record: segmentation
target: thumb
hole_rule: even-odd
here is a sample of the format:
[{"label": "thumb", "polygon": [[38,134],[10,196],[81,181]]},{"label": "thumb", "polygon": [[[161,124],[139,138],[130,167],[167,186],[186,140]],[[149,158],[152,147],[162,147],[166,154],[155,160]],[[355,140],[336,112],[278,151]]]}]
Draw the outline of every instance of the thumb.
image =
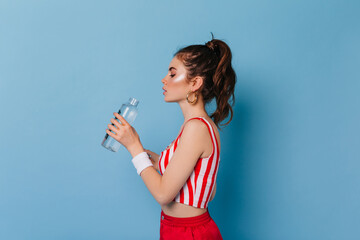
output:
[{"label": "thumb", "polygon": [[151,151],[147,149],[144,149],[145,152],[150,153],[151,153]]}]

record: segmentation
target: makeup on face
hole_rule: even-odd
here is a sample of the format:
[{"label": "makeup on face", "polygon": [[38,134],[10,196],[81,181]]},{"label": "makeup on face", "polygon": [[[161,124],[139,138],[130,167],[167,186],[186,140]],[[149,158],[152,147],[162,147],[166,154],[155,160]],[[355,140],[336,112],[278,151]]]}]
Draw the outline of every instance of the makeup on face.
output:
[{"label": "makeup on face", "polygon": [[[167,88],[169,87],[171,88],[172,83],[173,84],[177,85],[176,84],[182,81],[184,81],[185,78],[186,80],[186,72],[183,72],[177,73],[178,69],[177,70],[174,66],[170,66],[172,67],[169,67],[169,71],[168,76],[166,79],[168,84],[170,83],[170,86],[166,86],[167,84],[163,87]],[[166,91],[164,91],[163,93],[165,96]],[[165,84],[164,81],[163,83]],[[165,89],[167,90],[169,89]]]},{"label": "makeup on face", "polygon": [[179,82],[185,79],[186,75],[187,74],[183,73],[177,76],[172,77],[174,78],[170,78],[170,81],[175,82],[173,83]]},{"label": "makeup on face", "polygon": [[[174,67],[170,67],[169,69],[170,73],[172,73],[171,70],[174,69],[175,71],[175,73],[174,74],[170,74],[170,76],[169,81],[174,82],[178,82],[183,80],[183,78],[184,80],[186,75],[185,73],[179,74],[177,76],[176,71],[178,70]],[[174,76],[172,78],[172,75],[176,75]]]},{"label": "makeup on face", "polygon": [[[173,83],[174,84],[178,83],[184,80],[186,76],[186,73],[184,73],[177,75],[176,73],[174,77],[172,77],[170,76],[169,82]],[[164,91],[163,93],[165,96],[166,91]]]}]

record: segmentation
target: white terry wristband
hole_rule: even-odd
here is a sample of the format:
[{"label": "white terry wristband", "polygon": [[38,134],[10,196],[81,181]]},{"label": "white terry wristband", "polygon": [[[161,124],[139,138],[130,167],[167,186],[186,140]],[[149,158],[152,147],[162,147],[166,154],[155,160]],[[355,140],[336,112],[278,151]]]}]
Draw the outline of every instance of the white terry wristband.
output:
[{"label": "white terry wristband", "polygon": [[133,156],[132,162],[134,165],[137,171],[137,173],[139,176],[141,172],[146,168],[150,166],[153,166],[153,164],[149,158],[147,152],[142,152],[140,153],[134,157]]}]

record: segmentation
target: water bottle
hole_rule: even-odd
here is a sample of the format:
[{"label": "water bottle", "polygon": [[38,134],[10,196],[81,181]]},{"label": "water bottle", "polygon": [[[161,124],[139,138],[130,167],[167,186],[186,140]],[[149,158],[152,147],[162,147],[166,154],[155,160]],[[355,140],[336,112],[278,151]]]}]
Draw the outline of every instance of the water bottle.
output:
[{"label": "water bottle", "polygon": [[[130,125],[132,125],[138,113],[138,109],[137,108],[139,102],[136,98],[130,97],[127,103],[122,104],[121,108],[119,109],[118,114],[122,116]],[[106,133],[106,134],[103,141],[102,142],[102,146],[114,152],[117,152],[120,147],[121,144],[116,140],[110,136]],[[121,123],[120,120],[115,117],[113,118],[117,120],[117,121]],[[111,129],[110,131],[114,133]],[[114,126],[113,122],[112,125]]]}]

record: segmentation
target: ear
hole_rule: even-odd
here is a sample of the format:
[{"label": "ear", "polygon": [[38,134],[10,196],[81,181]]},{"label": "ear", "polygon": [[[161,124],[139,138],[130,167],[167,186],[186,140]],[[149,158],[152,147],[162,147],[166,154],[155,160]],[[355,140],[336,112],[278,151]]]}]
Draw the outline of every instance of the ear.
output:
[{"label": "ear", "polygon": [[196,76],[196,78],[195,76],[191,82],[192,91],[198,91],[196,90],[200,89],[204,82],[204,79],[202,77],[198,76]]}]

